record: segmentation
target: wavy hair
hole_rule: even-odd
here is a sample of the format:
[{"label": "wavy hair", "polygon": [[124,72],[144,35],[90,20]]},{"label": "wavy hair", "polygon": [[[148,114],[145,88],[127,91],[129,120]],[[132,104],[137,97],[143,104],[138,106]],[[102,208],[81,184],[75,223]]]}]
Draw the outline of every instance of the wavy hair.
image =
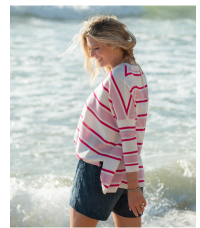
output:
[{"label": "wavy hair", "polygon": [[[133,49],[136,44],[136,39],[134,35],[128,30],[126,25],[119,21],[118,21],[116,16],[111,16],[102,15],[96,16],[90,18],[82,23],[82,26],[79,34],[76,35],[73,39],[73,43],[69,49],[65,53],[75,48],[76,44],[80,42],[81,46],[85,59],[85,63],[84,65],[85,71],[91,75],[91,85],[96,77],[98,76],[100,69],[99,62],[91,58],[89,49],[88,49],[86,37],[89,36],[97,41],[102,43],[106,45],[110,45],[114,48],[112,49],[121,48],[125,57],[128,57],[132,65],[137,64],[134,56]],[[107,66],[106,71],[108,74],[111,70],[111,67]],[[94,70],[94,64],[97,67]]]}]

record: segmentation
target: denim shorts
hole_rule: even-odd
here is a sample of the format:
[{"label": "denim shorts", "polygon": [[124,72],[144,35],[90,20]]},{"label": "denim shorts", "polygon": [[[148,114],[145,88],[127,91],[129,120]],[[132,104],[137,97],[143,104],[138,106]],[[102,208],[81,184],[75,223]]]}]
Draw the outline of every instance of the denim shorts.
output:
[{"label": "denim shorts", "polygon": [[[111,193],[103,194],[101,186],[100,178],[100,174],[102,166],[102,162],[100,167],[87,163],[80,159],[79,159],[70,196],[69,205],[76,211],[90,218],[98,220],[106,221],[111,213],[112,212],[123,217],[132,218],[136,217],[132,211],[129,211],[127,195],[127,189],[119,188],[116,193]],[[142,215],[138,213],[138,218]],[[141,188],[142,193],[144,188]]]}]

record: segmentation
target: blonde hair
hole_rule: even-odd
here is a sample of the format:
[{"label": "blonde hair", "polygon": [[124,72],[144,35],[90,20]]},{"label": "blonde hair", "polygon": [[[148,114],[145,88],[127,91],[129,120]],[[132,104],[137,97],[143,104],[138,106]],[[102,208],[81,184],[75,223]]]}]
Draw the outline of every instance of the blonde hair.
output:
[{"label": "blonde hair", "polygon": [[[128,57],[132,64],[137,64],[133,53],[133,49],[136,44],[136,39],[134,35],[128,30],[126,25],[117,20],[117,16],[109,16],[102,15],[96,16],[90,18],[82,23],[82,27],[79,34],[74,37],[72,46],[68,49],[65,53],[69,50],[74,49],[76,45],[80,42],[84,56],[85,56],[85,62],[84,67],[86,72],[91,74],[91,85],[96,77],[98,76],[100,69],[100,65],[99,67],[98,61],[96,61],[91,58],[89,49],[88,49],[86,37],[89,36],[97,41],[102,43],[106,45],[111,45],[114,49],[121,48],[124,54],[124,57]],[[111,67],[107,66],[106,71],[108,74],[111,70]],[[94,63],[96,67],[96,70],[94,70]]]}]

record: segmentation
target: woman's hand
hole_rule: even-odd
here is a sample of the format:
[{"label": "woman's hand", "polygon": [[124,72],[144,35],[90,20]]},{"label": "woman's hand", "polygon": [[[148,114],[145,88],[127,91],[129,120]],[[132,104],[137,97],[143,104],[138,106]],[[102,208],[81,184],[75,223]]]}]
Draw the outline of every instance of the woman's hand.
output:
[{"label": "woman's hand", "polygon": [[128,198],[129,210],[132,210],[136,217],[137,216],[138,218],[138,213],[141,214],[144,210],[144,206],[145,208],[147,204],[145,199],[141,190],[140,189],[134,192],[128,192]]}]

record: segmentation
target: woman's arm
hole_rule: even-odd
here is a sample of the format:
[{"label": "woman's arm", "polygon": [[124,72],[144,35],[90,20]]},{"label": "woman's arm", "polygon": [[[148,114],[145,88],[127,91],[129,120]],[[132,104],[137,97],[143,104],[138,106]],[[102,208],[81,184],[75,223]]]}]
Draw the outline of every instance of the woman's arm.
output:
[{"label": "woman's arm", "polygon": [[[143,210],[144,211],[144,206],[145,208],[147,204],[145,199],[143,195],[141,190],[140,189],[133,192],[128,192],[128,197],[129,209],[132,210],[136,217],[137,215],[138,217],[138,211],[141,215]],[[127,174],[128,189],[135,189],[139,187],[138,182],[138,172],[130,172],[125,174]],[[141,207],[142,205],[143,207]]]},{"label": "woman's arm", "polygon": [[138,172],[130,172],[125,174],[127,174],[128,189],[135,189],[139,187],[138,182]]},{"label": "woman's arm", "polygon": [[[116,119],[122,144],[123,156],[127,177],[128,189],[136,189],[139,187],[138,180],[139,164],[137,139],[136,124],[136,108],[134,100],[135,99],[130,92],[130,90],[126,82],[126,76],[124,75],[124,71],[123,66],[111,72],[112,83],[110,87],[110,96],[112,100],[113,109],[115,114]],[[129,207],[137,217],[139,212],[141,215],[146,205],[146,202],[141,190],[139,189],[133,192],[128,192],[128,201]]]}]

